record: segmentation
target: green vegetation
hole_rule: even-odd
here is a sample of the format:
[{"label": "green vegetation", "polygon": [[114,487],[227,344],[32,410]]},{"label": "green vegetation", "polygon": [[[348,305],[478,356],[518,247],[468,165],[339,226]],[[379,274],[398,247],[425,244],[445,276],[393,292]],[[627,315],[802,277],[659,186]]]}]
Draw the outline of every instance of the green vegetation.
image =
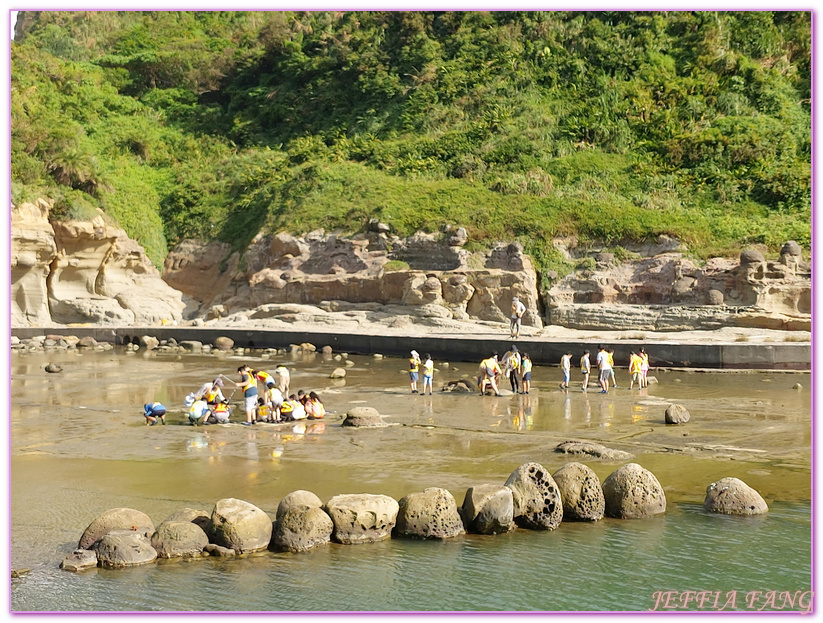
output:
[{"label": "green vegetation", "polygon": [[223,240],[241,249],[263,228],[301,233],[318,228],[357,232],[373,217],[387,223],[400,235],[437,230],[445,223],[467,227],[472,251],[498,240],[521,240],[546,280],[551,271],[562,274],[574,268],[551,244],[552,236],[569,235],[608,245],[623,258],[626,244],[668,234],[683,240],[697,257],[736,253],[742,246],[760,242],[775,251],[789,238],[809,249],[811,234],[811,17],[807,12],[21,12],[12,52],[12,195],[15,202],[43,195],[56,200],[55,218],[77,218],[103,212],[143,244],[158,266],[173,243],[185,237]]}]

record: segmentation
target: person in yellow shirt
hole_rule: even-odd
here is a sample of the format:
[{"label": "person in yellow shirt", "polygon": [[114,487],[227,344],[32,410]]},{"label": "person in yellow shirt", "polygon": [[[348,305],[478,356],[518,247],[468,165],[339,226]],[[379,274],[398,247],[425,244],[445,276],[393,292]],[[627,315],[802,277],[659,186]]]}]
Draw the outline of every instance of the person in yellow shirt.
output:
[{"label": "person in yellow shirt", "polygon": [[492,356],[481,361],[479,369],[478,384],[480,390],[480,394],[484,396],[487,385],[493,390],[496,396],[501,396],[497,384],[498,377],[502,376],[502,371],[499,365],[497,352],[494,352]]},{"label": "person in yellow shirt", "polygon": [[638,387],[643,388],[642,381],[641,372],[642,358],[631,350],[630,354],[629,367],[629,372],[631,377],[630,386],[631,390],[636,380],[638,384]]},{"label": "person in yellow shirt", "polygon": [[416,350],[410,352],[411,356],[409,362],[409,372],[411,393],[418,393],[417,385],[419,377],[419,369],[421,362],[420,357]]},{"label": "person in yellow shirt", "polygon": [[613,388],[617,388],[617,387],[614,369],[614,349],[610,347],[607,351],[608,360],[611,368],[610,376],[611,382]]}]

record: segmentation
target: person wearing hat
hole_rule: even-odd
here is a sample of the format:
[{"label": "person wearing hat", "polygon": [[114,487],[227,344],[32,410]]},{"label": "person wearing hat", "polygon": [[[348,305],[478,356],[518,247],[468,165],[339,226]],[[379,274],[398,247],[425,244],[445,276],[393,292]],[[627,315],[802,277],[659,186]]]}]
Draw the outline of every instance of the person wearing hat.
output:
[{"label": "person wearing hat", "polygon": [[506,352],[503,358],[504,374],[509,378],[512,390],[515,394],[518,393],[519,387],[519,378],[521,363],[521,356],[517,349],[516,345],[512,345],[510,351]]},{"label": "person wearing hat", "polygon": [[522,317],[526,310],[526,306],[521,302],[517,296],[514,296],[512,300],[510,330],[510,336],[513,340],[519,338],[519,334],[521,329]]},{"label": "person wearing hat", "polygon": [[420,356],[415,349],[410,352],[411,356],[409,360],[409,372],[411,393],[418,393],[417,386],[419,375],[419,369],[421,362]]},{"label": "person wearing hat", "polygon": [[195,394],[195,400],[205,400],[209,406],[226,401],[221,390],[223,386],[223,380],[219,377],[213,380],[215,381],[205,383]]}]

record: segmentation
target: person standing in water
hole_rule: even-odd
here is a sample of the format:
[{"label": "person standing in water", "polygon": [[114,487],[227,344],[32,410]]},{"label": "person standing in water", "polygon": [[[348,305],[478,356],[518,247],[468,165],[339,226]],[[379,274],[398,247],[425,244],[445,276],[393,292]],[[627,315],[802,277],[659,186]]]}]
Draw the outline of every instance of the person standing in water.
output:
[{"label": "person standing in water", "polygon": [[290,374],[288,369],[285,365],[281,364],[276,367],[274,372],[277,380],[277,388],[283,397],[289,396]]},{"label": "person standing in water", "polygon": [[417,385],[419,376],[419,369],[421,362],[420,357],[416,350],[410,351],[409,368],[409,372],[411,393],[418,393]]},{"label": "person standing in water", "polygon": [[530,387],[532,372],[532,361],[527,353],[523,353],[521,365],[522,377],[522,393],[528,395],[530,391]]},{"label": "person standing in water", "polygon": [[246,419],[242,424],[248,426],[254,424],[258,398],[257,382],[253,371],[246,365],[241,365],[237,370],[240,377],[240,382],[235,384],[237,387],[242,389],[244,393],[244,407]]},{"label": "person standing in water", "polygon": [[432,395],[433,374],[434,366],[430,353],[425,353],[425,360],[423,364],[423,384],[422,393],[426,395],[426,389],[428,386],[428,394]]},{"label": "person standing in water", "polygon": [[503,360],[504,374],[509,377],[512,390],[514,393],[518,393],[519,385],[518,376],[520,372],[521,364],[521,356],[517,349],[516,345],[512,345],[510,350],[505,354]]},{"label": "person standing in water", "polygon": [[612,368],[609,362],[609,357],[605,346],[601,345],[598,350],[599,351],[595,360],[599,370],[599,380],[602,394],[608,393],[610,376]]},{"label": "person standing in water", "polygon": [[561,358],[561,368],[563,375],[563,381],[560,385],[561,389],[569,389],[570,375],[572,353],[568,350]]},{"label": "person standing in water", "polygon": [[587,391],[591,369],[590,355],[590,351],[586,350],[580,360],[580,365],[581,373],[583,376],[582,387],[582,391]]},{"label": "person standing in water", "polygon": [[649,357],[644,348],[641,347],[638,354],[641,360],[640,373],[640,387],[644,388],[648,386],[647,375],[649,368]]}]

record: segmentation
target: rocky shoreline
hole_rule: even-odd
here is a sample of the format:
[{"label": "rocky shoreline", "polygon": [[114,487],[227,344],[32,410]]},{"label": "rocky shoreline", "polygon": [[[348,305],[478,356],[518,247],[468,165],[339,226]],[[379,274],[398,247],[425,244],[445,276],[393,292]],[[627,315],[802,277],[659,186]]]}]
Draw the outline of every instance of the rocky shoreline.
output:
[{"label": "rocky shoreline", "polygon": [[[469,487],[459,508],[453,495],[447,489],[431,487],[396,500],[383,494],[337,494],[324,504],[312,491],[299,490],[286,495],[279,503],[274,521],[259,507],[233,497],[217,501],[212,512],[186,508],[175,512],[156,528],[149,516],[131,508],[112,508],[93,520],[81,536],[77,548],[59,564],[66,571],[80,571],[98,566],[115,569],[148,564],[162,558],[237,557],[268,550],[274,552],[305,552],[333,542],[345,545],[373,543],[392,538],[407,538],[445,540],[469,533],[493,535],[520,529],[552,531],[566,521],[597,522],[605,516],[620,519],[638,519],[666,513],[666,495],[656,476],[636,463],[622,465],[601,483],[595,473],[583,463],[569,462],[551,475],[540,463],[528,462],[514,470],[504,485],[486,484]],[[705,512],[747,516],[768,512],[768,506],[759,493],[737,478],[724,478],[708,486],[704,506]]]}]

